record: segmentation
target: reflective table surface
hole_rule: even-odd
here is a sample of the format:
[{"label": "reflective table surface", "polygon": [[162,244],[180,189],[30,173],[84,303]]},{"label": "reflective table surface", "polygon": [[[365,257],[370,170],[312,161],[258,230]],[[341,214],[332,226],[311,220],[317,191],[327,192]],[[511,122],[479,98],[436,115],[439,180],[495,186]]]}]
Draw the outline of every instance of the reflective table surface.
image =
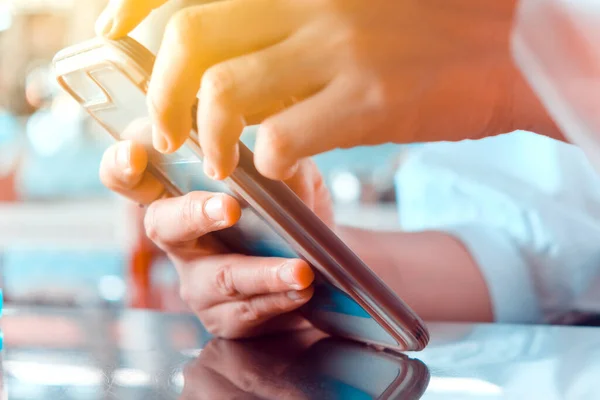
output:
[{"label": "reflective table surface", "polygon": [[414,399],[600,399],[600,331],[594,328],[531,326],[430,324],[432,342],[424,352],[397,355],[384,353],[353,343],[327,337],[317,331],[307,331],[256,340],[232,341],[211,338],[193,316],[126,310],[31,309],[7,309],[2,319],[5,348],[2,353],[2,398],[17,399],[240,399],[358,399],[381,398]]}]

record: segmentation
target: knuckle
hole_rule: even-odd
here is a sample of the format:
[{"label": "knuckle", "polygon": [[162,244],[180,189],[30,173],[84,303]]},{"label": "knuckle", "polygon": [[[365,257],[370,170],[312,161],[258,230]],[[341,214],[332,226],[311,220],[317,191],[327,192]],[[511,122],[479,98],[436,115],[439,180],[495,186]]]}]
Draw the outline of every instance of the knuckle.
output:
[{"label": "knuckle", "polygon": [[194,36],[199,26],[199,12],[193,8],[178,10],[169,20],[166,30],[167,34],[171,39],[176,40],[177,44],[185,44]]},{"label": "knuckle", "polygon": [[[365,144],[369,144],[376,140],[376,135],[371,135],[371,132],[382,129],[386,126],[386,121],[389,121],[389,114],[390,110],[401,109],[403,103],[401,99],[389,83],[385,83],[383,78],[374,78],[368,83],[366,87],[360,87],[357,91],[358,100],[362,103],[364,112],[365,129],[360,130],[366,135],[360,139],[366,140]],[[408,116],[402,119],[402,123],[406,130],[410,130],[413,117]]]},{"label": "knuckle", "polygon": [[368,110],[379,110],[383,108],[385,109],[388,105],[391,100],[389,90],[384,83],[377,79],[375,79],[370,82],[368,86],[362,90],[360,92],[359,96],[362,97],[362,101],[365,106]]},{"label": "knuckle", "polygon": [[226,333],[221,322],[221,319],[207,316],[200,313],[201,314],[197,314],[200,321],[208,333],[217,337],[225,337]]},{"label": "knuckle", "polygon": [[240,294],[236,287],[233,276],[233,267],[230,265],[224,265],[219,267],[215,276],[215,286],[218,292],[223,295],[229,297],[235,297]]},{"label": "knuckle", "polygon": [[269,265],[265,265],[260,268],[258,277],[259,275],[263,280],[265,285],[268,292],[273,293],[277,291],[280,285],[280,279],[278,273],[278,268],[274,268]]},{"label": "knuckle", "polygon": [[372,53],[372,46],[369,46],[369,38],[355,21],[339,13],[337,13],[334,17],[324,18],[319,21],[320,26],[320,30],[328,32],[327,36],[323,37],[321,44],[323,50],[328,54],[335,54],[337,59],[340,63],[340,67],[359,64],[364,61],[369,60]]},{"label": "knuckle", "polygon": [[212,67],[206,71],[203,77],[201,87],[208,95],[212,101],[219,103],[224,103],[231,99],[236,87],[236,80],[234,72],[227,62],[222,64]]},{"label": "knuckle", "polygon": [[232,327],[228,326],[224,323],[223,319],[214,316],[208,317],[204,316],[201,314],[197,314],[205,330],[212,335],[216,337],[227,339],[234,339],[238,338],[239,334],[236,327]]},{"label": "knuckle", "polygon": [[374,138],[372,134],[372,128],[379,128],[379,124],[389,117],[390,109],[394,109],[399,106],[398,99],[398,94],[394,92],[395,88],[386,81],[384,77],[369,75],[358,78],[361,74],[361,72],[346,75],[341,83],[346,85],[347,89],[346,94],[347,98],[359,107],[357,113],[356,123],[362,128],[357,131],[363,132],[365,135],[364,139],[370,143]]},{"label": "knuckle", "polygon": [[354,59],[359,60],[363,59],[366,54],[365,42],[363,37],[357,29],[351,25],[342,25],[339,31],[336,44],[346,48]]},{"label": "knuckle", "polygon": [[282,126],[272,121],[267,120],[260,126],[258,134],[265,141],[265,145],[271,150],[273,154],[282,155],[288,154],[290,151],[290,144],[287,138],[285,130]]},{"label": "knuckle", "polygon": [[196,286],[192,284],[188,283],[181,283],[179,290],[179,294],[181,299],[188,307],[192,312],[197,313],[207,309],[210,305],[209,301],[204,295],[202,291]]},{"label": "knuckle", "polygon": [[182,202],[180,206],[179,214],[180,218],[180,222],[188,232],[194,232],[198,230],[198,225],[196,221],[197,217],[196,218],[199,199],[198,199],[191,193],[186,195],[182,198]]},{"label": "knuckle", "polygon": [[235,307],[235,313],[239,321],[246,322],[253,322],[257,321],[260,317],[259,313],[255,305],[250,301],[244,301],[239,303]]},{"label": "knuckle", "polygon": [[272,309],[274,314],[281,314],[288,311],[290,302],[284,294],[273,299],[271,306]]}]

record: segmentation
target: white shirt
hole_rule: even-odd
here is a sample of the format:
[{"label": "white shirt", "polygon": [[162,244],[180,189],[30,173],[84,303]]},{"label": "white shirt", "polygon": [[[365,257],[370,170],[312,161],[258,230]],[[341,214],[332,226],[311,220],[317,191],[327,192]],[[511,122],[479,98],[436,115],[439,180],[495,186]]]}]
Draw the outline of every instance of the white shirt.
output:
[{"label": "white shirt", "polygon": [[500,322],[537,322],[550,321],[577,308],[578,302],[600,274],[600,179],[578,147],[527,132],[517,132],[474,142],[428,144],[415,150],[399,171],[396,179],[401,226],[407,231],[440,230],[454,235],[464,243],[478,264],[487,283],[492,299],[496,320]]}]

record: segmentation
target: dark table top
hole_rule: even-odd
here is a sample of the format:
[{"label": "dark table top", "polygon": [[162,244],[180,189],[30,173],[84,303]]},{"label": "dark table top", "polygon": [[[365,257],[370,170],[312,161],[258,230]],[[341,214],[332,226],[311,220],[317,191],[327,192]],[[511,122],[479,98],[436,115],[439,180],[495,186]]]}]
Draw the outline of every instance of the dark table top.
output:
[{"label": "dark table top", "polygon": [[314,330],[248,341],[230,341],[211,338],[193,316],[126,310],[29,309],[8,309],[1,320],[6,342],[2,357],[3,399],[204,399],[240,398],[279,399],[365,399],[369,398],[430,399],[600,399],[600,332],[595,328],[535,326],[430,324],[432,340],[426,351],[399,356],[380,352],[357,344],[327,337]]}]

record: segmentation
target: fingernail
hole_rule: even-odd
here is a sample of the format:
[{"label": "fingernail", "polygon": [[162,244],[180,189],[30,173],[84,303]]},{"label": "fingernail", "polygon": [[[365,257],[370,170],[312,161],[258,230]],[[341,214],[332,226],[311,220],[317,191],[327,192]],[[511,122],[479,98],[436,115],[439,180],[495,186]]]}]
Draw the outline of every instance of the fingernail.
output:
[{"label": "fingernail", "polygon": [[203,168],[204,170],[205,175],[211,179],[215,179],[216,177],[216,173],[214,168],[213,168],[211,163],[205,158],[203,162],[204,164]]},{"label": "fingernail", "polygon": [[222,196],[218,195],[213,197],[206,201],[204,207],[204,211],[207,217],[214,221],[224,221],[223,204],[223,200]]},{"label": "fingernail", "polygon": [[131,143],[129,142],[121,142],[117,148],[116,160],[117,164],[118,167],[123,168],[129,167],[130,161],[130,153]]},{"label": "fingernail", "polygon": [[302,291],[291,291],[287,292],[287,295],[291,300],[296,301],[301,301],[305,300],[306,296],[306,292]]},{"label": "fingernail", "polygon": [[132,171],[131,164],[131,142],[123,142],[118,146],[116,154],[116,163],[118,168],[126,175],[131,175]]},{"label": "fingernail", "polygon": [[281,280],[289,285],[294,288],[300,289],[299,283],[294,275],[294,263],[287,263],[280,267],[278,271],[278,275]]},{"label": "fingernail", "polygon": [[95,27],[96,34],[100,36],[106,36],[110,33],[112,29],[114,24],[114,20],[108,10],[104,10],[99,17],[96,22]]},{"label": "fingernail", "polygon": [[153,145],[155,149],[161,153],[167,153],[169,150],[169,143],[167,139],[165,134],[159,130],[156,126],[153,125],[152,130],[152,135]]}]

